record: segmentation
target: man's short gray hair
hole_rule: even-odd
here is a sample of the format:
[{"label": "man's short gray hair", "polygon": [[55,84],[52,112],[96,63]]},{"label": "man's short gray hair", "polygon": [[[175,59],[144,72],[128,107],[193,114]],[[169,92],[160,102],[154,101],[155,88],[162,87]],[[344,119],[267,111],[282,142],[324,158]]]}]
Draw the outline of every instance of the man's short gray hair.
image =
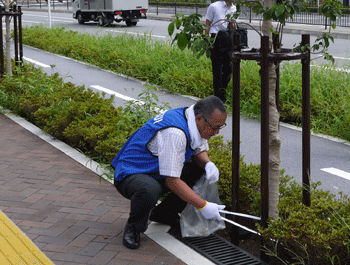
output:
[{"label": "man's short gray hair", "polygon": [[197,102],[194,106],[195,117],[196,116],[199,114],[205,117],[206,118],[210,118],[211,115],[217,108],[220,112],[225,113],[226,113],[226,109],[223,103],[218,97],[214,96],[209,96],[205,98],[198,101]]}]

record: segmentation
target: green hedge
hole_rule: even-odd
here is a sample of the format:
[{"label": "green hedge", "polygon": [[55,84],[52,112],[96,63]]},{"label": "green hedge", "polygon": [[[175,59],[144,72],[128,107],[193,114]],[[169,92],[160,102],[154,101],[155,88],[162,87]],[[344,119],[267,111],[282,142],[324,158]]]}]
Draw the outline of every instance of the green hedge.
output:
[{"label": "green hedge", "polygon": [[[203,57],[197,59],[187,50],[183,51],[164,42],[153,41],[150,37],[142,35],[135,38],[127,34],[115,35],[92,36],[61,28],[55,28],[49,29],[42,26],[35,26],[30,28],[23,28],[23,40],[24,44],[96,65],[102,68],[127,75],[150,83],[170,92],[196,96],[201,98],[213,94],[212,83],[211,63],[209,58]],[[350,141],[350,74],[336,70],[328,64],[322,67],[311,67],[311,127],[313,131],[341,138]],[[301,126],[301,64],[284,62],[282,67],[280,81],[280,107],[281,121]],[[243,115],[260,118],[260,84],[259,67],[255,61],[241,61],[241,111]],[[231,106],[232,90],[228,89],[227,95],[229,109]],[[228,87],[233,87],[231,82]]]},{"label": "green hedge", "polygon": [[[313,183],[313,188],[311,192],[311,207],[307,207],[301,203],[302,186],[293,181],[286,187],[281,186],[280,190],[281,194],[280,198],[279,209],[280,218],[272,222],[270,226],[264,230],[260,230],[264,237],[273,239],[276,241],[269,241],[269,252],[272,256],[278,254],[280,259],[289,261],[293,264],[340,264],[344,265],[350,262],[350,198],[341,194],[337,197],[326,191],[316,188],[321,183]],[[277,247],[278,251],[273,250]]]},{"label": "green hedge", "polygon": [[121,107],[115,109],[112,104],[113,97],[107,99],[94,92],[90,89],[86,89],[82,86],[76,86],[69,82],[64,83],[62,78],[55,74],[51,76],[45,74],[38,69],[32,67],[27,65],[25,68],[12,78],[6,75],[1,80],[0,105],[11,110],[32,122],[48,133],[101,162],[109,163],[125,142],[140,125],[143,120],[140,121],[137,117],[124,113]]},{"label": "green hedge", "polygon": [[[22,69],[18,68],[17,74],[12,77],[6,75],[0,79],[0,105],[13,111],[28,119],[53,136],[62,140],[101,162],[109,164],[115,155],[131,134],[143,124],[149,117],[143,115],[149,111],[130,105],[125,109],[112,107],[113,98],[108,99],[82,86],[76,86],[71,83],[65,83],[63,79],[56,74],[48,75],[30,65],[25,65]],[[283,259],[287,262],[299,259],[303,262],[297,264],[328,264],[332,261],[340,261],[332,264],[347,264],[350,260],[349,244],[350,232],[350,203],[347,197],[339,199],[325,191],[316,189],[316,183],[312,191],[312,207],[308,208],[302,205],[301,200],[302,188],[281,172],[280,219],[271,223],[268,229],[261,231],[264,236],[269,238],[278,239],[284,248]],[[220,171],[219,194],[221,200],[229,209],[232,204],[232,167],[231,142],[224,143],[221,137],[214,137],[209,141],[210,147],[209,155]],[[260,165],[247,165],[241,157],[240,166],[240,200],[239,205],[240,211],[260,216]],[[149,101],[153,98],[152,94],[142,95],[142,100],[148,97]]]}]

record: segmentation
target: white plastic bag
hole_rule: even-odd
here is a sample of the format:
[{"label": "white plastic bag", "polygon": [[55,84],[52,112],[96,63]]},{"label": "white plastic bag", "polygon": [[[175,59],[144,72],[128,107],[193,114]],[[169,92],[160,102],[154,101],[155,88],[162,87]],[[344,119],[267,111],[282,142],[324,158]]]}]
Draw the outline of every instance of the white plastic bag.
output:
[{"label": "white plastic bag", "polygon": [[[219,221],[215,219],[206,219],[197,208],[190,204],[187,205],[181,214],[180,223],[182,237],[204,237],[208,236],[218,230],[225,228],[225,224],[223,220]],[[221,204],[219,197],[218,192],[217,182],[210,185],[204,174],[197,182],[193,187],[193,191],[197,194],[202,198],[210,202]]]}]

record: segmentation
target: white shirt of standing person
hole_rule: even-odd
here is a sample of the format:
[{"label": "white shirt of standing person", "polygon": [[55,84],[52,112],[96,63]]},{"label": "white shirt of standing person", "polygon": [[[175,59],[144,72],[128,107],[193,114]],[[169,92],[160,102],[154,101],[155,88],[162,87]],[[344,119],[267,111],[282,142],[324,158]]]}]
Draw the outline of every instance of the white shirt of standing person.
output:
[{"label": "white shirt of standing person", "polygon": [[233,3],[228,8],[226,1],[219,1],[212,3],[208,8],[206,18],[206,19],[210,21],[210,27],[209,34],[215,33],[215,34],[221,30],[225,30],[228,26],[228,22],[225,22],[227,15],[232,15],[237,12],[236,11],[236,7]]}]

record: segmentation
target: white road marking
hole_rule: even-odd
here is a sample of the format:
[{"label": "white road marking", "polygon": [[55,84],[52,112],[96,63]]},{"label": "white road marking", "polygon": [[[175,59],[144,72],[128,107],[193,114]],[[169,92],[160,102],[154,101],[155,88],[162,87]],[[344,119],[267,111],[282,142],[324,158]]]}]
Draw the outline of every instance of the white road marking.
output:
[{"label": "white road marking", "polygon": [[[103,86],[95,85],[91,85],[91,87],[104,92],[108,94],[115,95],[117,97],[127,101],[134,101],[135,105],[136,104],[142,105],[146,103],[145,102],[129,97],[114,91],[107,88],[101,87]],[[159,113],[161,113],[165,111],[160,109],[156,107],[152,109]]]},{"label": "white road marking", "polygon": [[45,68],[49,68],[51,66],[49,65],[48,65],[41,63],[37,61],[23,56],[23,59],[34,64]]},{"label": "white road marking", "polygon": [[109,89],[103,87],[98,85],[91,85],[91,87],[104,92],[108,94],[115,95],[117,97],[127,101],[136,101],[140,103],[140,104],[144,104],[144,102],[138,100],[124,95]]},{"label": "white road marking", "polygon": [[36,21],[22,20],[22,24],[23,22],[27,23],[31,23],[38,24],[43,23],[41,22]]},{"label": "white road marking", "polygon": [[[73,23],[71,24],[76,23],[75,21],[61,20],[55,19],[51,19],[51,21],[56,22]],[[40,24],[45,22],[32,21],[26,20],[22,20],[22,22],[29,23],[31,23]],[[49,18],[45,18],[45,21],[49,20],[47,19]]]},{"label": "white road marking", "polygon": [[350,180],[350,173],[347,172],[336,168],[325,168],[321,169],[321,170],[337,176],[341,177],[345,179]]},{"label": "white road marking", "polygon": [[[23,17],[28,17],[26,16],[33,17],[38,17],[42,18],[44,16],[40,15],[34,15],[26,13],[26,14],[23,15]],[[52,16],[52,18],[61,19],[72,19],[74,18],[69,18],[62,16],[56,16],[58,17]]]},{"label": "white road marking", "polygon": [[333,56],[333,58],[338,59],[346,60],[350,60],[350,58],[339,57]]},{"label": "white road marking", "polygon": [[[70,21],[66,20],[56,19],[51,19],[51,21],[57,22],[72,23],[76,23],[76,21],[74,21],[68,20]],[[47,18],[46,20],[48,20]]]},{"label": "white road marking", "polygon": [[337,71],[350,73],[350,69],[336,68],[335,70]]},{"label": "white road marking", "polygon": [[326,67],[322,65],[311,65],[311,67],[314,67],[328,69],[335,70],[337,71],[350,73],[350,69],[337,68],[327,67]]},{"label": "white road marking", "polygon": [[[117,33],[124,33],[138,36],[139,35],[143,35],[146,33],[140,33],[130,32],[118,30],[108,30],[106,31]],[[150,34],[146,34],[152,37],[162,38],[166,39],[168,37],[164,36]]]}]

